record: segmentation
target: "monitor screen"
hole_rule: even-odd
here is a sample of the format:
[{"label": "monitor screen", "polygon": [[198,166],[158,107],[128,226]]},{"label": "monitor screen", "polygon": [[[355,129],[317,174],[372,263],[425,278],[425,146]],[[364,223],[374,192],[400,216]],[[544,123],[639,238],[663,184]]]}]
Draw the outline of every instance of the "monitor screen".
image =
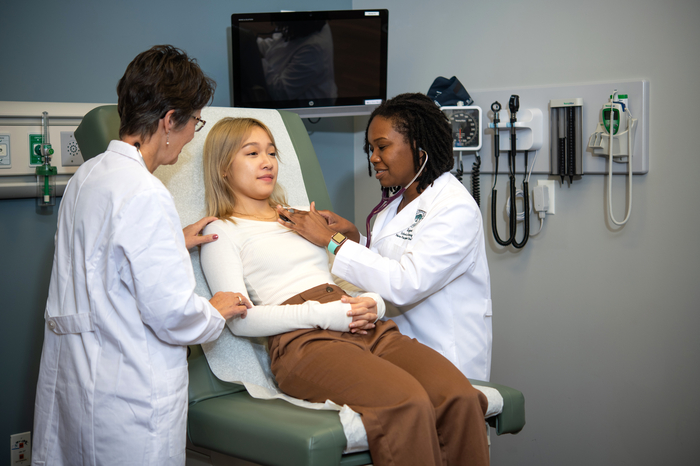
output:
[{"label": "monitor screen", "polygon": [[386,98],[388,10],[346,10],[336,11],[232,14],[232,61],[233,107],[288,109],[295,111],[302,116],[329,114],[357,114],[368,113]]}]

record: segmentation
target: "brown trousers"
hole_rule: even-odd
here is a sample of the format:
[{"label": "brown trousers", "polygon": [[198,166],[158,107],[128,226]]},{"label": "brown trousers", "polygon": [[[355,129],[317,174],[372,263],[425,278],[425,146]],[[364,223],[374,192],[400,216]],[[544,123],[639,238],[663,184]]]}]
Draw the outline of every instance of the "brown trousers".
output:
[{"label": "brown trousers", "polygon": [[[437,352],[400,333],[395,322],[379,322],[366,336],[316,329],[304,329],[270,337],[269,341],[272,370],[282,391],[294,397],[315,402],[324,402],[329,399],[341,405],[346,404],[361,415],[367,434],[370,451],[375,466],[489,465],[489,457],[484,418],[488,401],[481,392],[473,388],[466,377],[451,363]],[[344,293],[335,285],[321,285],[291,298],[284,304],[299,304],[309,300],[327,302],[338,300]]]}]

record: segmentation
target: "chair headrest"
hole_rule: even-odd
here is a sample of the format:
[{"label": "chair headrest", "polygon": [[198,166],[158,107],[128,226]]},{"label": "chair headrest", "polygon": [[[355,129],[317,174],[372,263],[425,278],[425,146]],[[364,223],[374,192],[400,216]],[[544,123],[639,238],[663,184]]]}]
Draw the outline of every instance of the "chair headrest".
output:
[{"label": "chair headrest", "polygon": [[106,105],[97,107],[86,114],[74,134],[84,160],[86,161],[106,151],[110,141],[119,139],[120,118],[118,114],[117,105]]}]

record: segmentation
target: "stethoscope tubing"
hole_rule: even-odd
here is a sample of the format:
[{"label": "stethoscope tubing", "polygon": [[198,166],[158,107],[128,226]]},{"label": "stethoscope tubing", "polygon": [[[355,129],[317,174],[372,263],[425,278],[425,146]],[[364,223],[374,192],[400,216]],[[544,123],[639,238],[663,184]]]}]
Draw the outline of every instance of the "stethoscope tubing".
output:
[{"label": "stethoscope tubing", "polygon": [[366,247],[369,248],[371,243],[371,232],[370,227],[371,219],[385,209],[392,202],[400,196],[402,196],[408,187],[412,185],[418,178],[421,174],[426,166],[428,161],[428,153],[420,147],[418,151],[425,153],[426,158],[421,167],[414,177],[406,186],[401,188],[398,192],[391,196],[388,196],[389,188],[382,188],[382,200],[371,211],[366,220]]}]

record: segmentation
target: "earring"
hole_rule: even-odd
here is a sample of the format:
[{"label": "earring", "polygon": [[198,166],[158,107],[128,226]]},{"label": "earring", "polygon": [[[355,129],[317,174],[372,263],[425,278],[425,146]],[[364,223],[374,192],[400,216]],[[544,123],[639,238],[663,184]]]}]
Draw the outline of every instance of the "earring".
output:
[{"label": "earring", "polygon": [[166,146],[169,146],[169,135],[170,131],[168,131],[168,133],[166,135]]}]

